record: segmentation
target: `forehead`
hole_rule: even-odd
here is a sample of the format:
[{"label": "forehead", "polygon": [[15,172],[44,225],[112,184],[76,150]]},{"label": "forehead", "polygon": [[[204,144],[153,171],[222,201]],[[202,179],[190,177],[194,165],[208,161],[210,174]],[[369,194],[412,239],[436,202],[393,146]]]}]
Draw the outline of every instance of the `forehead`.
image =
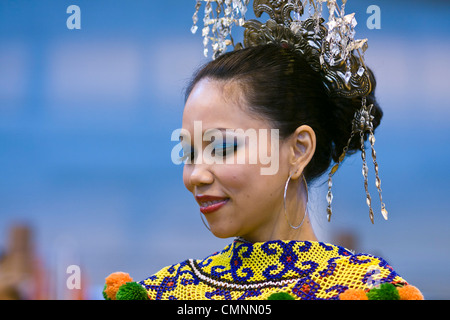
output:
[{"label": "forehead", "polygon": [[202,121],[203,128],[241,128],[243,129],[257,127],[267,127],[267,124],[261,119],[257,119],[248,109],[244,93],[244,90],[238,81],[224,81],[207,79],[203,79],[195,85],[187,100],[183,114],[183,128],[188,129],[192,128],[194,121]]}]

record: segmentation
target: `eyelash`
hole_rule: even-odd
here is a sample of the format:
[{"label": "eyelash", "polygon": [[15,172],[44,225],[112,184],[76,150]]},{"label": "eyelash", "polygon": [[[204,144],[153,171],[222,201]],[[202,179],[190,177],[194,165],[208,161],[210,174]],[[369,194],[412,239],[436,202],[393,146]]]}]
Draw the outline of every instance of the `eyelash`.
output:
[{"label": "eyelash", "polygon": [[[222,157],[226,157],[228,154],[227,155],[227,150],[231,149],[232,148],[233,148],[233,152],[236,152],[237,148],[237,144],[236,143],[232,145],[230,144],[223,144],[221,149],[225,152],[222,155]],[[214,148],[214,155],[215,153],[215,149],[217,148]]]},{"label": "eyelash", "polygon": [[[227,144],[224,143],[220,149],[223,150],[223,154],[220,156],[224,157],[228,156],[228,150],[232,148],[233,148],[233,152],[236,152],[237,150],[238,145],[235,143],[233,145]],[[190,152],[186,152],[185,154],[183,149],[183,153],[184,153],[182,157],[180,157],[180,161],[187,161],[188,159],[192,162],[194,161],[195,157],[195,153],[192,147],[191,146]],[[214,150],[213,154],[215,155],[216,153],[216,149],[219,147],[216,147],[212,150]]]}]

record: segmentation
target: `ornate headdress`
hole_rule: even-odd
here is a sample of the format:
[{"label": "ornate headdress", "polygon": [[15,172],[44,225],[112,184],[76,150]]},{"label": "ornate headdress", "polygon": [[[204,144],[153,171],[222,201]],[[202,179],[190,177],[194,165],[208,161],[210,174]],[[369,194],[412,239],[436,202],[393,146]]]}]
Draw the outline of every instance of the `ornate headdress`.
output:
[{"label": "ornate headdress", "polygon": [[[203,2],[205,3],[202,32],[204,48],[204,55],[208,56],[210,45],[213,51],[212,59],[227,51],[227,46],[233,46],[235,50],[271,43],[285,43],[303,55],[311,67],[322,76],[323,82],[330,96],[336,96],[349,98],[360,97],[362,101],[361,108],[354,114],[352,133],[338,161],[331,169],[328,175],[327,210],[328,222],[332,214],[332,177],[344,159],[351,141],[356,134],[360,136],[363,165],[362,171],[370,220],[374,224],[374,216],[371,203],[371,198],[368,188],[368,171],[364,141],[364,137],[368,134],[376,176],[375,182],[380,198],[382,215],[387,220],[387,211],[381,195],[381,183],[378,173],[378,166],[374,147],[375,139],[373,131],[372,114],[373,105],[366,106],[366,98],[371,92],[373,88],[373,83],[364,62],[364,53],[367,48],[367,39],[358,40],[354,38],[356,22],[355,13],[345,14],[346,0],[339,6],[335,0],[253,0],[253,7],[257,19],[261,17],[262,13],[266,12],[270,18],[264,23],[254,19],[246,20],[245,16],[250,0],[197,0],[193,17],[192,34],[197,32],[198,14]],[[235,44],[230,31],[234,25],[245,27],[243,44],[239,43]],[[325,2],[328,10],[328,22],[322,16],[323,6]],[[308,7],[309,18],[301,20],[306,7]]]}]

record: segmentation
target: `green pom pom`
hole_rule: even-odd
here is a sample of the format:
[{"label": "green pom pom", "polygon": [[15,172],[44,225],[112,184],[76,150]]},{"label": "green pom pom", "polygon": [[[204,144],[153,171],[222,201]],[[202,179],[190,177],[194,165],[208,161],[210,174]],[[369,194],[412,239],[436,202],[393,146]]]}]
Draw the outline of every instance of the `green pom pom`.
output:
[{"label": "green pom pom", "polygon": [[105,284],[102,292],[103,298],[106,300],[111,300],[107,295],[105,292],[107,285]]},{"label": "green pom pom", "polygon": [[280,292],[278,293],[274,293],[268,297],[268,300],[295,300],[295,298],[289,294],[284,292]]},{"label": "green pom pom", "polygon": [[121,286],[118,291],[116,295],[116,300],[149,300],[147,292],[144,287],[143,287],[139,284],[135,282],[127,282],[127,283]]},{"label": "green pom pom", "polygon": [[400,296],[397,289],[393,284],[389,283],[384,283],[379,286],[379,287],[371,289],[367,294],[369,300],[400,300]]}]

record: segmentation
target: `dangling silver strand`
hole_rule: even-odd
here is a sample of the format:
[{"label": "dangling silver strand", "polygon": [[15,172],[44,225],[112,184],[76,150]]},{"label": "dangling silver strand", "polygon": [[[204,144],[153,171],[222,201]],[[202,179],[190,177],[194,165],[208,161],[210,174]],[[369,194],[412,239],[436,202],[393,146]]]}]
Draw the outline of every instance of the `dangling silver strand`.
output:
[{"label": "dangling silver strand", "polygon": [[332,206],[333,195],[331,190],[332,188],[332,177],[335,173],[344,159],[348,150],[351,141],[354,135],[354,131],[352,131],[351,135],[348,141],[346,146],[344,148],[342,153],[339,158],[337,163],[333,166],[328,176],[328,185],[327,200],[328,204],[327,211],[327,216],[329,223],[331,218],[332,213],[332,209],[331,204]]},{"label": "dangling silver strand", "polygon": [[201,6],[202,3],[201,0],[197,0],[197,2],[195,6],[195,11],[192,18],[193,24],[191,28],[191,31],[194,35],[198,29],[197,23],[198,21],[198,16],[199,10]]},{"label": "dangling silver strand", "polygon": [[[233,25],[243,26],[249,0],[197,0],[195,7],[195,12],[193,16],[193,24],[191,28],[191,31],[194,35],[198,29],[197,23],[199,19],[198,14],[203,1],[205,4],[202,33],[204,49],[204,56],[207,57],[210,51],[209,52],[208,46],[210,45],[213,51],[212,58],[214,59],[219,55],[225,52],[230,45],[235,46],[231,31]],[[217,7],[213,9],[213,3]]]},{"label": "dangling silver strand", "polygon": [[379,175],[378,168],[379,170],[378,164],[376,158],[376,152],[374,148],[375,138],[375,137],[372,130],[370,130],[369,140],[371,145],[373,162],[374,164],[374,168],[376,177],[375,184],[377,188],[379,195],[381,206],[381,212],[385,220],[388,220],[388,213],[385,207],[385,203],[383,201],[382,196],[381,181],[379,177]]},{"label": "dangling silver strand", "polygon": [[327,210],[327,217],[329,223],[331,221],[332,209],[332,203],[333,195],[331,190],[332,188],[332,174],[330,171],[328,179],[328,183],[327,202],[328,203]]},{"label": "dangling silver strand", "polygon": [[363,162],[363,167],[362,172],[364,179],[364,186],[366,194],[366,202],[369,208],[369,216],[372,223],[373,225],[374,223],[374,216],[371,204],[371,197],[368,188],[368,169],[366,161],[366,156],[364,142],[364,132],[360,131],[361,143],[361,155]]},{"label": "dangling silver strand", "polygon": [[364,179],[364,186],[366,194],[366,202],[369,208],[369,216],[372,223],[374,223],[374,213],[371,205],[372,201],[368,188],[368,168],[366,160],[366,155],[364,141],[364,135],[367,131],[369,134],[369,139],[371,146],[373,162],[374,164],[376,177],[375,182],[379,195],[381,204],[381,213],[387,221],[388,213],[382,198],[381,181],[379,177],[378,168],[378,164],[376,158],[376,152],[374,147],[375,139],[373,132],[373,122],[374,117],[371,113],[373,108],[373,103],[369,106],[366,105],[366,97],[362,97],[362,106],[360,110],[355,113],[353,121],[353,127],[351,135],[337,163],[332,168],[328,176],[328,185],[327,200],[328,204],[327,211],[328,221],[330,221],[332,213],[331,202],[332,204],[333,195],[331,190],[332,186],[332,177],[337,170],[344,159],[349,147],[351,141],[355,133],[359,132],[361,147],[361,155],[363,162],[362,172]]},{"label": "dangling silver strand", "polygon": [[373,218],[373,213],[371,205],[371,198],[369,192],[368,193],[367,178],[368,170],[365,157],[364,137],[364,133],[367,132],[369,133],[369,141],[371,145],[372,155],[376,175],[375,184],[377,188],[379,194],[381,205],[381,213],[386,221],[388,217],[388,213],[385,207],[385,205],[382,199],[381,181],[379,177],[378,168],[378,164],[376,160],[376,153],[374,148],[375,138],[373,132],[373,122],[374,117],[372,114],[373,104],[366,106],[366,97],[363,97],[362,102],[362,108],[358,113],[357,118],[359,118],[359,130],[361,138],[361,147],[363,162],[363,173],[365,180],[365,187],[367,198],[366,200],[369,207],[369,213],[372,223],[374,223]]}]

